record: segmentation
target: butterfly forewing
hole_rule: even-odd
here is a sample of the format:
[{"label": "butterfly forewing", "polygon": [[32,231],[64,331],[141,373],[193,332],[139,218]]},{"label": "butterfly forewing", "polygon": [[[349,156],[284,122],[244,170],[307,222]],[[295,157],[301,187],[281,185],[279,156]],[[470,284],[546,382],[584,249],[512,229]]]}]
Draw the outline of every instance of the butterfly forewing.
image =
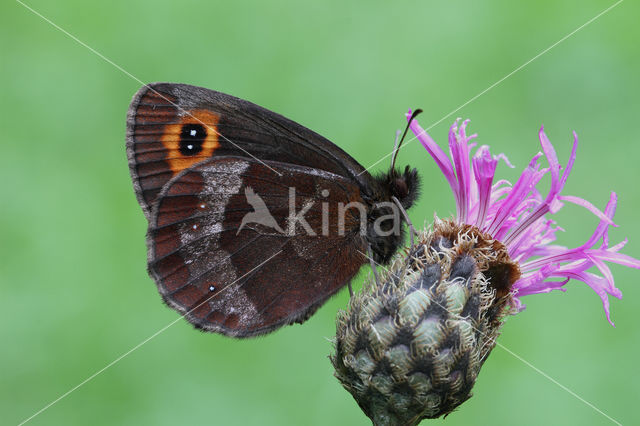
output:
[{"label": "butterfly forewing", "polygon": [[366,183],[372,178],[357,162],[337,146],[318,134],[282,116],[249,102],[232,96],[202,88],[181,84],[155,83],[142,87],[132,100],[127,119],[127,148],[130,170],[140,205],[148,218],[161,189],[172,178],[182,171],[205,159],[217,156],[233,155],[245,157],[258,161],[275,161],[306,166],[330,172],[353,179],[357,182]]}]

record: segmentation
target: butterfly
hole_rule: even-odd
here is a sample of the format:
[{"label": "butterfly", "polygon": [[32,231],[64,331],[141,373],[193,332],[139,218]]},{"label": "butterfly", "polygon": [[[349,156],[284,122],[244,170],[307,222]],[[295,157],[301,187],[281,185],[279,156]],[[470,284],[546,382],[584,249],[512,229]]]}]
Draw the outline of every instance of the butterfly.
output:
[{"label": "butterfly", "polygon": [[419,195],[419,178],[416,169],[394,167],[398,142],[389,172],[374,176],[338,146],[316,133],[282,116],[245,100],[207,89],[183,84],[155,83],[142,87],[134,96],[127,114],[126,150],[135,194],[147,220],[148,271],[166,304],[179,312],[197,328],[234,337],[247,337],[269,333],[284,325],[304,322],[331,296],[347,285],[368,260],[367,251],[375,262],[385,265],[402,244],[405,218],[393,206],[409,209]]}]

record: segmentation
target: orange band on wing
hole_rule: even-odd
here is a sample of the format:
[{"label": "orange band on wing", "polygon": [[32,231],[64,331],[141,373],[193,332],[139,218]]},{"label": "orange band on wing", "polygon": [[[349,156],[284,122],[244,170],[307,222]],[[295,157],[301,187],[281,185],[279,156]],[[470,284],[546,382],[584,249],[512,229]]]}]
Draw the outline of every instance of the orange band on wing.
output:
[{"label": "orange band on wing", "polygon": [[[192,110],[181,117],[179,123],[171,124],[166,125],[163,134],[161,138],[161,142],[167,151],[165,160],[173,173],[175,175],[197,163],[213,156],[214,152],[219,146],[217,125],[220,119],[219,115],[207,110]],[[189,125],[199,127],[198,131],[204,130],[205,134],[202,140],[197,140],[195,148],[184,139],[185,132],[186,130],[188,135]],[[187,146],[195,150],[194,154],[185,153]],[[192,130],[195,134],[196,130]]]}]

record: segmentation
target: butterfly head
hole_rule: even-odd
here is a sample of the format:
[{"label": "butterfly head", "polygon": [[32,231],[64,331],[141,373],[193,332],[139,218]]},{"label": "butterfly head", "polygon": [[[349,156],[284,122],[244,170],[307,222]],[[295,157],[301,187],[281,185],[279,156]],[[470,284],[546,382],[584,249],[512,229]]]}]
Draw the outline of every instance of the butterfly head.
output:
[{"label": "butterfly head", "polygon": [[409,209],[419,196],[420,184],[418,173],[415,168],[412,169],[406,165],[404,171],[393,169],[389,171],[386,181],[389,188],[390,194],[398,199],[404,209]]},{"label": "butterfly head", "polygon": [[398,201],[404,210],[408,210],[419,196],[420,182],[417,170],[406,166],[403,171],[398,169],[392,169],[376,178],[380,192],[376,197],[377,201],[369,213],[369,225],[366,240],[371,248],[375,263],[387,264],[403,243],[405,232],[404,225],[405,219],[394,199]]},{"label": "butterfly head", "polygon": [[[385,264],[389,262],[391,258],[402,244],[404,240],[404,228],[403,223],[405,219],[405,214],[398,214],[397,207],[406,210],[410,208],[419,196],[420,183],[417,170],[405,165],[404,171],[395,167],[398,153],[413,120],[422,110],[416,109],[409,118],[407,125],[401,138],[396,140],[391,162],[391,166],[388,172],[376,178],[381,192],[376,199],[383,202],[370,211],[370,220],[374,225],[369,227],[367,234],[367,241],[372,250],[374,261]],[[398,201],[401,206],[395,206]],[[380,227],[375,226],[379,222]]]}]

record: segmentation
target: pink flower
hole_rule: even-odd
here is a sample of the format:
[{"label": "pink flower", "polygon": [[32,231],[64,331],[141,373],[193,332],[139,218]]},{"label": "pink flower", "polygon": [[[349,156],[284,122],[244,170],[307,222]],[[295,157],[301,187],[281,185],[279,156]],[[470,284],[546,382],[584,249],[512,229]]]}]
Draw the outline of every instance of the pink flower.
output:
[{"label": "pink flower", "polygon": [[[449,157],[420,126],[415,119],[410,125],[411,130],[433,158],[450,185],[456,201],[457,223],[473,225],[503,243],[507,247],[510,257],[519,264],[522,275],[512,286],[516,312],[525,309],[519,298],[532,294],[549,292],[558,289],[564,291],[564,286],[572,279],[586,283],[600,296],[608,320],[611,324],[608,295],[621,299],[623,294],[615,287],[613,276],[606,262],[611,262],[634,268],[640,269],[640,261],[618,252],[626,245],[627,239],[613,246],[609,245],[608,230],[610,226],[616,226],[613,221],[618,196],[613,192],[603,212],[582,198],[561,194],[575,161],[578,141],[575,131],[572,151],[564,171],[559,162],[554,149],[542,127],[538,133],[543,152],[535,155],[514,185],[504,180],[495,181],[495,171],[500,158],[508,165],[513,167],[504,155],[492,156],[488,146],[484,145],[476,149],[472,159],[470,154],[476,143],[469,143],[476,135],[466,136],[467,119],[459,127],[459,120],[453,124],[449,132]],[[588,209],[601,220],[590,238],[582,245],[573,249],[552,244],[556,238],[555,232],[564,230],[548,217],[562,208],[565,201]],[[546,174],[551,174],[551,187],[547,195],[543,197],[536,186]],[[545,156],[549,166],[542,169],[538,161]],[[594,266],[599,274],[590,271]]]}]

